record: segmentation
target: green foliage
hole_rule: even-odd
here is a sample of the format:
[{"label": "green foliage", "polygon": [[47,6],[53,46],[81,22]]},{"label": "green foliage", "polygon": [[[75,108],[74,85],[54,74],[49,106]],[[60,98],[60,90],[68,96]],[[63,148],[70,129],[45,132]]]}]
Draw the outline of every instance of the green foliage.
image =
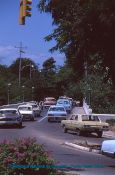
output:
[{"label": "green foliage", "polygon": [[[60,51],[65,53],[68,62],[76,71],[82,70],[83,74],[83,68],[84,60],[89,59],[91,55],[98,54],[102,57],[98,57],[99,60],[100,58],[103,62],[104,67],[109,67],[109,74],[113,81],[115,86],[115,58],[114,60],[115,55],[115,51],[114,47],[115,43],[115,6],[115,0],[89,0],[84,1],[82,0],[73,0],[69,1],[65,0],[40,0],[39,4],[39,8],[41,12],[51,13],[53,20],[53,24],[55,24],[55,28],[52,34],[51,34],[45,38],[48,41],[55,39],[56,41],[56,46],[55,46],[49,50],[53,51],[59,49]],[[102,58],[103,56],[103,61]]]}]

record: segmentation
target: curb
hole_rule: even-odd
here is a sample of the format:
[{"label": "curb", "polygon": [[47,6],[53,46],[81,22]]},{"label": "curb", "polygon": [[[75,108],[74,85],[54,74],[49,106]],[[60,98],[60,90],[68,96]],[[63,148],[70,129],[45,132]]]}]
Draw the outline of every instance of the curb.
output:
[{"label": "curb", "polygon": [[67,142],[63,143],[68,146],[69,146],[82,150],[90,152],[95,152],[93,153],[101,154],[100,150],[92,149],[82,146],[75,144]]}]

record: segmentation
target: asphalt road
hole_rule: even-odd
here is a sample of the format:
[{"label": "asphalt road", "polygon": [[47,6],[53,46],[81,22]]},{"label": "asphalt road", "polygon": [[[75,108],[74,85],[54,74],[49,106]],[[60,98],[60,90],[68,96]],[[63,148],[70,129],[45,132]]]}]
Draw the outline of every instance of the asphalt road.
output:
[{"label": "asphalt road", "polygon": [[[64,133],[62,127],[61,129],[60,123],[54,123],[56,122],[48,123],[46,118],[43,117],[47,114],[45,110],[42,114],[42,117],[37,118],[34,122],[27,121],[23,123],[23,128],[21,129],[10,127],[5,128],[5,127],[0,128],[0,141],[2,141],[5,139],[10,139],[26,137],[35,137],[37,140],[37,142],[44,145],[45,149],[49,151],[51,155],[54,159],[56,165],[60,165],[61,167],[65,166],[67,171],[73,171],[81,175],[111,175],[115,174],[115,159],[110,158],[105,156],[94,153],[83,151],[78,150],[74,148],[67,147],[64,143],[65,141],[72,142],[79,139],[80,140],[86,140],[86,139],[91,142],[97,143],[101,143],[102,141],[106,139],[107,138],[98,138],[94,135],[93,135],[86,137],[80,137],[75,135],[77,134],[73,133]],[[90,168],[86,167],[90,164]]]}]

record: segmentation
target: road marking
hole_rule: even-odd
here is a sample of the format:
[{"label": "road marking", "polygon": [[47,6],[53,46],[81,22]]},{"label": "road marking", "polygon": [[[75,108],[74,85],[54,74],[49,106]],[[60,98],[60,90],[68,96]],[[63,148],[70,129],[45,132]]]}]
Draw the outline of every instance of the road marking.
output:
[{"label": "road marking", "polygon": [[41,119],[37,121],[40,122],[44,120],[44,119],[48,117],[46,116]]}]

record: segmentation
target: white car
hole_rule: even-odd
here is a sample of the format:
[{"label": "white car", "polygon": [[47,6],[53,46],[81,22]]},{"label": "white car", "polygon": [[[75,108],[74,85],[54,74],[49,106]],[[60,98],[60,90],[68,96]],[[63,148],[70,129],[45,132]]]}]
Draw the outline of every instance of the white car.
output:
[{"label": "white car", "polygon": [[3,125],[13,125],[17,126],[21,128],[22,126],[22,117],[20,113],[19,113],[17,109],[13,108],[6,108],[4,109],[0,109],[0,126]]},{"label": "white car", "polygon": [[41,113],[41,107],[39,105],[32,103],[28,103],[28,105],[31,105],[33,109],[35,117],[39,117]]},{"label": "white car", "polygon": [[113,156],[115,159],[115,140],[106,140],[102,142],[101,150],[102,154]]},{"label": "white car", "polygon": [[28,120],[34,121],[35,117],[35,115],[33,109],[31,105],[26,105],[28,104],[24,105],[20,105],[18,106],[18,110],[21,114],[23,118],[23,120],[30,119]]},{"label": "white car", "polygon": [[55,121],[59,121],[68,119],[67,118],[67,113],[64,107],[63,106],[59,106],[53,105],[54,106],[50,106],[49,111],[48,109],[47,116],[48,122]]}]

